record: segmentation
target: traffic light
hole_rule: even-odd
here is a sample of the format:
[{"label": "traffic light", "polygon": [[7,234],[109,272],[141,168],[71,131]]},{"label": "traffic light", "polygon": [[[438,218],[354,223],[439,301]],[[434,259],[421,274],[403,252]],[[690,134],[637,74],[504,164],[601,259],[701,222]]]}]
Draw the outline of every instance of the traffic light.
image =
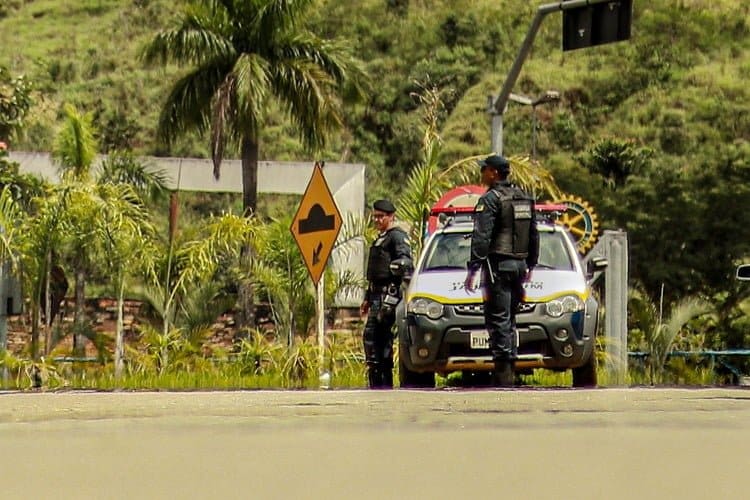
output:
[{"label": "traffic light", "polygon": [[612,1],[563,10],[563,51],[573,50],[598,45],[630,39],[632,11],[632,0],[612,0]]}]

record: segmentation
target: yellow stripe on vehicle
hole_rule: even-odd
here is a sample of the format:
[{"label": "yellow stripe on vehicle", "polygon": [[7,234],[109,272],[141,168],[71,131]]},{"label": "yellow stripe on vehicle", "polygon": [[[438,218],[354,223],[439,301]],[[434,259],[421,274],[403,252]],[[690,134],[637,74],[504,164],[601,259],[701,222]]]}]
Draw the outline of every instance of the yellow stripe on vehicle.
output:
[{"label": "yellow stripe on vehicle", "polygon": [[[421,292],[417,292],[407,297],[407,302],[417,298],[423,298],[430,299],[445,305],[464,304],[473,304],[478,302],[482,302],[482,298],[470,297],[463,299],[450,298],[443,296]],[[589,289],[582,293],[570,290],[572,291],[563,291],[552,295],[535,298],[535,299],[529,303],[545,303],[566,296],[571,295],[578,296],[584,303],[588,298],[590,294]]]}]

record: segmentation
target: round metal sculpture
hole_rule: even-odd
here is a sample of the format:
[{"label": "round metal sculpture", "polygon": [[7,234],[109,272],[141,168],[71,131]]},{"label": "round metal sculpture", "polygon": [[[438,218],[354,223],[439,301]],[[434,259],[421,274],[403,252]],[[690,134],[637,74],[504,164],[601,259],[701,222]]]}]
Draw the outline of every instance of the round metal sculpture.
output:
[{"label": "round metal sculpture", "polygon": [[557,222],[565,226],[575,239],[577,248],[580,253],[584,254],[594,246],[598,236],[598,219],[593,209],[586,201],[579,197],[569,195],[565,195],[554,202],[565,206],[566,210],[558,217]]}]

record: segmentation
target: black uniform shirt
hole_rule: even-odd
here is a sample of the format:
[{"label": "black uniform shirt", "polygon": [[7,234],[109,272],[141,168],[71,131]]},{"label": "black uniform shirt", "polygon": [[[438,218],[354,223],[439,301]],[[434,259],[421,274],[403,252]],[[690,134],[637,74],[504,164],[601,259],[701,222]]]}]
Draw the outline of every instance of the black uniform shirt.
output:
[{"label": "black uniform shirt", "polygon": [[370,249],[370,255],[368,259],[367,277],[373,285],[380,286],[393,283],[397,285],[400,284],[400,280],[391,275],[389,266],[391,261],[404,258],[412,262],[412,255],[408,236],[405,231],[398,227],[392,227],[387,230],[379,234]]},{"label": "black uniform shirt", "polygon": [[[495,225],[501,205],[497,189],[502,188],[517,188],[507,180],[497,182],[481,196],[475,207],[474,224],[471,247],[471,256],[467,267],[473,271],[480,269],[483,262],[487,259],[495,233]],[[529,255],[526,261],[530,268],[536,265],[538,254],[538,236],[535,223],[534,212],[532,209],[532,221],[530,233]]]}]

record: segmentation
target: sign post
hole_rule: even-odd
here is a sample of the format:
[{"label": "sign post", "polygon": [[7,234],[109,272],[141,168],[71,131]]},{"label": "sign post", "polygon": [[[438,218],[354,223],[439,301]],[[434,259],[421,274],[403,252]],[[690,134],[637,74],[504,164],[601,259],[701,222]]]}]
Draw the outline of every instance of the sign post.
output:
[{"label": "sign post", "polygon": [[324,329],[325,325],[324,318],[325,311],[324,302],[324,281],[322,277],[328,260],[330,256],[342,225],[342,218],[323,174],[323,163],[316,162],[311,177],[291,226],[290,230],[301,252],[311,278],[316,288],[316,326],[318,339],[320,376],[321,387],[327,387],[327,383],[330,376],[324,369],[324,352],[325,344]]}]

